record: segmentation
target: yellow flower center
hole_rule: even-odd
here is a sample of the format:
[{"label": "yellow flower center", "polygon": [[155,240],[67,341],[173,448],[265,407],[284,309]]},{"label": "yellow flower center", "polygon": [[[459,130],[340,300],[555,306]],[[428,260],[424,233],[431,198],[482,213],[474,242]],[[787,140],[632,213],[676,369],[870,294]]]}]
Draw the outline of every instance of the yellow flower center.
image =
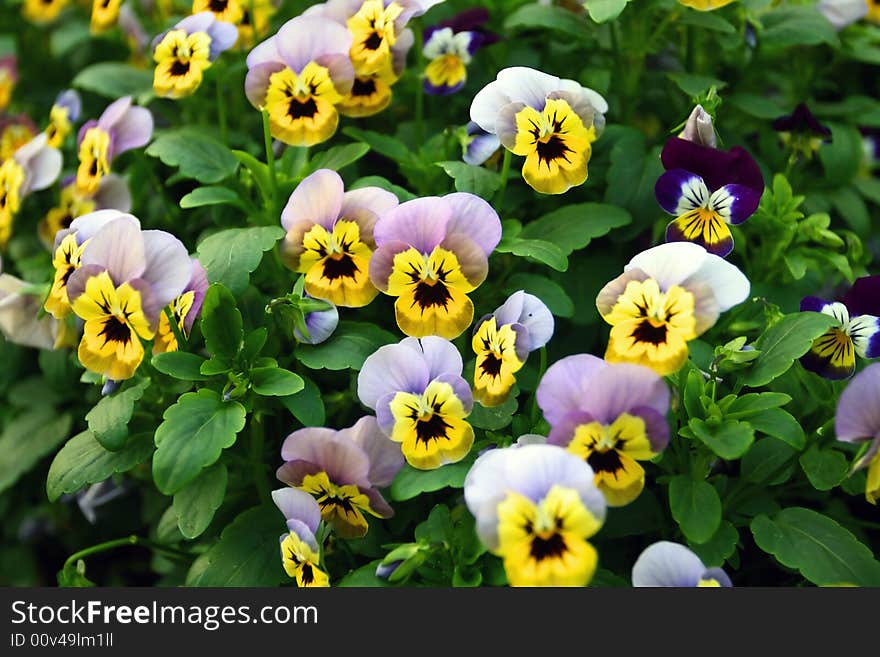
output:
[{"label": "yellow flower center", "polygon": [[330,480],[328,474],[322,471],[315,474],[306,475],[299,487],[303,490],[315,496],[321,511],[323,520],[327,523],[333,525],[338,535],[343,538],[363,537],[367,533],[368,525],[364,512],[378,517],[377,513],[371,508],[369,498],[355,485],[348,484],[338,485]]},{"label": "yellow flower center", "polygon": [[287,68],[272,74],[270,78],[265,103],[269,116],[272,136],[290,145],[311,146],[329,139],[335,132],[338,125],[338,115],[335,105],[343,99],[335,88],[328,69],[314,62],[309,62],[299,74]]},{"label": "yellow flower center", "polygon": [[76,183],[77,192],[85,196],[92,196],[97,192],[101,179],[110,172],[109,154],[110,136],[107,132],[97,127],[87,129],[79,148],[79,165],[77,170]]}]

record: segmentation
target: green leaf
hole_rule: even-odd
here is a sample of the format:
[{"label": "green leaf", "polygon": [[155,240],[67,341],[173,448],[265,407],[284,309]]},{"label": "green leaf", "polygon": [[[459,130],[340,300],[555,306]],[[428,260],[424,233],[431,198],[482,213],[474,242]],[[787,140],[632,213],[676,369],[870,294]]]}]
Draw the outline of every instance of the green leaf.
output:
[{"label": "green leaf", "polygon": [[124,96],[132,96],[142,100],[153,95],[153,72],[148,69],[138,68],[119,62],[101,62],[88,66],[83,69],[74,77],[72,85],[77,88],[95,93],[105,98],[115,100]]},{"label": "green leaf", "polygon": [[296,374],[285,369],[276,367],[259,367],[250,370],[249,376],[253,390],[258,394],[264,396],[285,396],[294,395],[304,389],[304,380]]},{"label": "green leaf", "polygon": [[458,488],[463,488],[465,478],[477,455],[470,455],[463,460],[457,463],[445,465],[433,470],[418,470],[406,464],[397,475],[391,485],[390,492],[392,500],[401,501],[412,499],[423,493],[436,491],[447,487]]},{"label": "green leaf", "polygon": [[779,49],[797,45],[817,45],[824,43],[831,45],[838,45],[839,41],[833,25],[819,12],[813,6],[786,6],[777,8],[763,15],[762,19],[763,29],[759,37],[764,48],[773,49]]},{"label": "green leaf", "polygon": [[825,314],[814,312],[801,312],[788,315],[771,326],[756,340],[754,347],[762,352],[751,368],[745,372],[742,381],[746,386],[755,387],[763,386],[786,372],[792,365],[794,361],[806,353],[810,348],[814,339],[820,336],[836,323],[836,319]]},{"label": "green leaf", "polygon": [[187,586],[210,587],[260,587],[275,586],[288,579],[282,567],[279,545],[279,536],[285,531],[284,520],[275,506],[261,506],[246,510],[225,527],[218,540],[191,569],[186,582]]},{"label": "green leaf", "polygon": [[692,366],[687,372],[684,393],[684,405],[690,419],[705,417],[705,411],[701,399],[705,392],[705,388],[706,382],[700,370]]},{"label": "green leaf", "polygon": [[862,158],[862,137],[857,128],[852,125],[831,122],[827,125],[832,130],[831,142],[823,145],[819,150],[819,156],[825,173],[824,180],[830,187],[837,187],[849,184],[860,173]]},{"label": "green leaf", "polygon": [[509,397],[500,405],[492,407],[484,407],[480,402],[475,402],[471,414],[465,419],[474,427],[492,431],[496,431],[507,427],[511,422],[518,408],[518,404],[515,396],[512,392]]},{"label": "green leaf", "polygon": [[720,527],[722,506],[715,488],[705,481],[697,481],[686,475],[677,475],[670,481],[669,492],[669,498],[672,515],[689,541],[697,543],[704,543],[710,539]]},{"label": "green leaf", "polygon": [[725,82],[712,77],[696,74],[676,72],[677,73],[666,73],[666,76],[679,87],[679,89],[687,95],[693,97],[699,96],[713,86],[717,89],[721,89],[727,86]]},{"label": "green leaf", "polygon": [[555,244],[566,256],[589,245],[592,240],[605,235],[613,229],[632,223],[632,217],[627,210],[613,205],[598,203],[581,203],[563,207],[547,214],[526,225],[518,237],[529,240],[543,240]]},{"label": "green leaf", "polygon": [[858,541],[852,533],[828,517],[806,508],[792,507],[784,509],[771,518],[765,515],[758,516],[751,522],[751,530],[758,546],[786,567],[798,570],[805,579],[817,585],[837,585],[846,584],[875,587],[880,586],[880,564],[865,545]]},{"label": "green leaf", "polygon": [[382,579],[376,576],[376,570],[383,560],[378,559],[368,563],[361,567],[351,571],[340,580],[332,585],[339,587],[390,587],[389,583]]},{"label": "green leaf", "polygon": [[737,30],[733,25],[716,12],[686,11],[682,16],[680,20],[681,24],[694,26],[702,29],[715,31],[727,34],[735,34]]},{"label": "green leaf", "polygon": [[114,474],[128,471],[136,465],[148,459],[153,450],[152,434],[147,433],[131,436],[122,450],[111,452],[102,447],[89,431],[84,431],[70,439],[56,455],[50,467],[46,484],[47,494],[50,501],[56,501],[63,493],[75,493],[88,484],[103,481]]},{"label": "green leaf", "polygon": [[370,186],[375,186],[390,192],[396,195],[401,203],[417,198],[417,196],[400,186],[392,183],[385,178],[380,176],[366,176],[355,181],[348,189],[352,190]]},{"label": "green leaf", "polygon": [[734,553],[739,540],[739,534],[735,527],[729,522],[725,520],[721,524],[718,529],[708,541],[701,543],[689,542],[689,546],[700,558],[707,567],[719,567],[723,565],[724,561]]},{"label": "green leaf", "polygon": [[214,356],[218,356],[222,358],[234,358],[241,349],[243,338],[243,329],[242,318],[233,295],[226,287],[219,283],[213,283],[207,290],[203,303],[201,321],[201,329],[208,351]]},{"label": "green leaf", "polygon": [[568,10],[551,5],[545,6],[537,4],[530,4],[521,7],[506,17],[503,26],[506,31],[529,30],[551,30],[581,40],[593,40],[593,35],[586,22]]},{"label": "green leaf", "polygon": [[150,379],[143,379],[138,383],[120,392],[105,396],[85,416],[90,430],[97,441],[106,449],[114,452],[124,447],[128,434],[128,423],[134,410],[135,402],[141,399],[146,389],[150,384]]},{"label": "green leaf", "polygon": [[754,431],[748,423],[734,420],[725,420],[722,424],[715,425],[698,418],[692,418],[687,425],[693,430],[694,434],[716,454],[722,458],[729,460],[738,459],[745,453],[754,441]]},{"label": "green leaf", "polygon": [[781,440],[797,450],[802,450],[806,443],[806,435],[800,423],[789,413],[780,408],[764,410],[760,414],[749,417],[749,422],[756,431]]},{"label": "green leaf", "polygon": [[285,233],[281,226],[265,226],[263,227],[236,228],[220,231],[202,240],[197,249],[199,260],[206,269],[209,282],[221,282],[235,295],[243,294],[248,285],[250,273],[256,270],[262,260],[263,252],[272,249]]},{"label": "green leaf", "polygon": [[157,429],[155,435],[156,450],[153,461],[153,474],[157,489],[168,495],[176,493],[198,476],[201,470],[217,461],[223,449],[230,447],[245,424],[245,408],[235,401],[224,402],[214,390],[203,389],[197,392],[186,393],[163,414],[164,421]]},{"label": "green leaf", "polygon": [[565,272],[568,268],[568,261],[567,257],[560,247],[553,243],[543,240],[525,240],[519,237],[508,239],[503,239],[496,249],[497,252],[510,253],[517,256],[531,258],[561,272]]},{"label": "green leaf", "polygon": [[192,539],[201,535],[209,525],[216,511],[222,504],[225,495],[227,484],[227,467],[222,463],[218,463],[213,466],[204,470],[192,481],[175,494],[172,507],[177,517],[177,523],[181,533],[186,539]]},{"label": "green leaf", "polygon": [[776,408],[788,404],[792,398],[788,394],[773,392],[765,392],[763,393],[751,393],[740,396],[734,400],[724,413],[725,418],[730,419],[739,419],[747,417],[766,410]]},{"label": "green leaf", "polygon": [[849,468],[847,458],[840,452],[830,448],[820,448],[815,444],[800,456],[799,462],[813,487],[819,490],[826,491],[835,488],[846,478]]},{"label": "green leaf", "polygon": [[73,421],[72,416],[68,413],[59,414],[51,407],[38,407],[23,413],[7,424],[0,437],[0,493],[7,489],[68,437]]},{"label": "green leaf", "polygon": [[362,322],[341,321],[333,335],[326,341],[317,345],[300,344],[297,348],[297,357],[302,364],[312,369],[342,370],[347,369],[359,370],[368,356],[375,352],[381,346],[398,341],[397,337],[375,325]]},{"label": "green leaf", "polygon": [[204,187],[198,187],[181,198],[180,203],[180,207],[185,209],[222,204],[229,204],[244,207],[243,203],[235,191],[226,187],[214,186],[206,186]]},{"label": "green leaf", "polygon": [[593,21],[597,23],[604,23],[616,19],[622,12],[630,0],[587,0],[583,3]]},{"label": "green leaf", "polygon": [[774,101],[761,95],[749,93],[738,93],[728,98],[729,103],[745,113],[757,118],[766,120],[777,118],[785,114],[785,109]]},{"label": "green leaf", "polygon": [[575,313],[575,305],[563,287],[554,281],[539,275],[524,273],[517,273],[510,276],[505,285],[505,294],[511,294],[519,290],[535,295],[545,303],[553,315],[558,317],[571,318]]},{"label": "green leaf", "polygon": [[366,155],[370,150],[370,146],[366,143],[362,143],[358,142],[331,147],[327,150],[317,154],[310,161],[305,175],[313,172],[319,169],[329,169],[337,171],[357,161]]},{"label": "green leaf", "polygon": [[238,167],[239,161],[224,144],[208,131],[192,127],[185,127],[160,133],[146,150],[146,154],[158,158],[165,164],[179,169],[179,174],[187,178],[193,178],[203,183],[217,183],[234,174]]},{"label": "green leaf", "polygon": [[272,195],[272,188],[269,170],[267,165],[259,160],[249,153],[239,150],[232,150],[231,152],[238,162],[248,170],[261,195],[264,200],[270,199]]},{"label": "green leaf", "polygon": [[773,437],[769,437],[757,441],[742,459],[740,473],[745,480],[756,484],[779,485],[790,477],[793,464],[798,452],[787,443]]},{"label": "green leaf", "polygon": [[293,395],[281,397],[279,401],[305,426],[324,426],[326,417],[324,404],[321,392],[317,385],[309,378],[301,377],[305,386],[302,391]]},{"label": "green leaf", "polygon": [[208,377],[201,374],[200,369],[201,365],[206,362],[204,358],[195,354],[181,351],[174,351],[157,354],[152,357],[151,364],[157,371],[177,379],[188,381],[193,381],[206,380]]},{"label": "green leaf", "polygon": [[436,163],[454,180],[455,191],[471,193],[479,196],[489,201],[502,184],[499,174],[483,167],[455,161],[444,161]]},{"label": "green leaf", "polygon": [[65,17],[64,21],[59,22],[52,31],[50,39],[50,51],[53,57],[59,60],[63,59],[74,48],[90,40],[91,38],[89,21],[81,18]]},{"label": "green leaf", "polygon": [[345,127],[342,132],[348,136],[360,142],[367,144],[372,150],[400,163],[410,163],[414,161],[414,156],[410,149],[407,145],[393,137],[380,133],[368,130],[364,130],[352,127]]}]

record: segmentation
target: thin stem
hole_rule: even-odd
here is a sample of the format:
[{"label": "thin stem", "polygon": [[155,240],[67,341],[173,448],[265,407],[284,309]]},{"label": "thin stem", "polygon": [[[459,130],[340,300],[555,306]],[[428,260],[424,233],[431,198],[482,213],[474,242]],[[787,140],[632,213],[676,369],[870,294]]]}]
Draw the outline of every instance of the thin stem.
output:
[{"label": "thin stem", "polygon": [[66,569],[79,560],[88,556],[120,547],[131,545],[138,545],[173,558],[184,559],[191,559],[192,555],[181,550],[155,543],[149,540],[135,535],[132,535],[125,538],[116,539],[101,543],[79,551],[71,555],[64,563],[64,569]]},{"label": "thin stem", "polygon": [[274,215],[274,210],[277,203],[278,191],[278,187],[276,174],[275,159],[272,143],[268,111],[264,108],[261,113],[262,114],[264,142],[266,155],[266,162],[269,170],[271,193],[271,202],[270,215]]},{"label": "thin stem", "polygon": [[250,461],[252,469],[253,482],[263,503],[268,503],[271,497],[268,483],[266,479],[263,461],[264,435],[264,429],[262,424],[254,413],[251,417],[250,446]]},{"label": "thin stem", "polygon": [[[540,348],[539,357],[539,365],[537,381],[540,382],[547,368],[547,351],[546,346]],[[538,408],[537,391],[532,400],[532,404],[530,414],[531,422],[534,428],[538,415]]]},{"label": "thin stem", "polygon": [[500,210],[502,206],[511,167],[512,156],[512,152],[505,148],[500,176],[501,176],[500,186],[495,197],[495,205],[496,209]]},{"label": "thin stem", "polygon": [[178,350],[182,350],[186,345],[186,340],[171,310],[170,306],[166,306],[163,310],[168,322],[177,342],[177,346]]},{"label": "thin stem", "polygon": [[415,103],[415,116],[417,132],[419,143],[423,142],[425,138],[424,121],[424,85],[421,76],[424,70],[423,39],[423,34],[421,28],[414,29],[415,35],[415,48],[417,56],[417,66],[418,76]]},{"label": "thin stem", "polygon": [[226,113],[226,102],[223,96],[223,86],[225,69],[222,69],[217,72],[216,79],[216,102],[218,114],[218,121],[221,139],[225,144],[228,139]]}]

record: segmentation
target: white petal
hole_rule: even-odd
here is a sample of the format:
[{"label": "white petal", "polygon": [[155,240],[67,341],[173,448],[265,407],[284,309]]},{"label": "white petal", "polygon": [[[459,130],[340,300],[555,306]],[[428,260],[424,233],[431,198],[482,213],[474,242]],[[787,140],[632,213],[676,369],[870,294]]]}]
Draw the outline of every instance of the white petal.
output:
[{"label": "white petal", "polygon": [[711,289],[719,310],[723,312],[747,299],[750,292],[750,283],[748,279],[736,266],[713,254],[706,253],[700,268],[683,282],[683,286],[687,288],[690,283],[708,285]]},{"label": "white petal", "polygon": [[674,242],[660,245],[642,252],[635,256],[625,268],[625,271],[632,269],[640,269],[650,277],[655,279],[664,291],[674,285],[679,285],[700,270],[708,254],[702,246],[688,242]]}]

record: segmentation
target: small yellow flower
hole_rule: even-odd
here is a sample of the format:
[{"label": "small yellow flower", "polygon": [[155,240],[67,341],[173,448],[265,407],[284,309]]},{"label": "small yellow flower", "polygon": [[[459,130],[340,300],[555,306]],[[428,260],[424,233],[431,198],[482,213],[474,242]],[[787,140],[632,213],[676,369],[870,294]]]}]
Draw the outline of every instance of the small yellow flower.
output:
[{"label": "small yellow flower", "polygon": [[199,32],[188,34],[183,30],[170,30],[155,49],[154,59],[157,64],[154,73],[153,88],[157,95],[162,97],[179,98],[190,95],[201,85],[204,71],[211,66],[210,57],[211,38],[207,33]]}]

